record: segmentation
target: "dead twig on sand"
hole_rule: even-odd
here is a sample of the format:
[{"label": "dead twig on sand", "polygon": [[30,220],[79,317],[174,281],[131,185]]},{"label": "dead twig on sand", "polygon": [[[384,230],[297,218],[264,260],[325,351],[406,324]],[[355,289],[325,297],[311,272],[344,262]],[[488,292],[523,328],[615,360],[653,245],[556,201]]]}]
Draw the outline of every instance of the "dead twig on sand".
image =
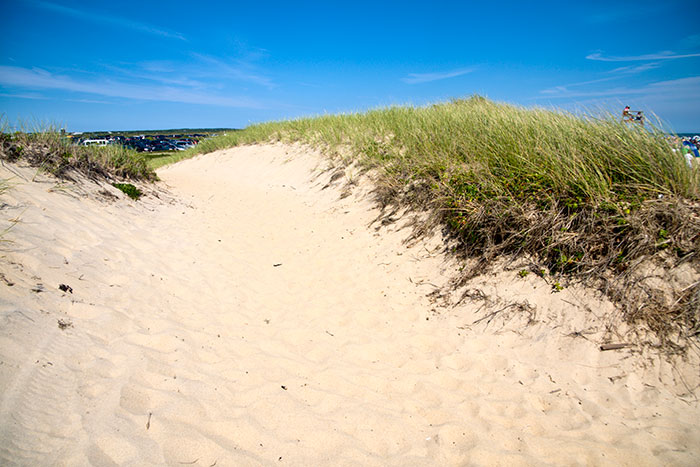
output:
[{"label": "dead twig on sand", "polygon": [[631,344],[625,343],[618,343],[614,344],[603,344],[600,346],[600,350],[603,351],[616,350],[626,348],[631,346]]}]

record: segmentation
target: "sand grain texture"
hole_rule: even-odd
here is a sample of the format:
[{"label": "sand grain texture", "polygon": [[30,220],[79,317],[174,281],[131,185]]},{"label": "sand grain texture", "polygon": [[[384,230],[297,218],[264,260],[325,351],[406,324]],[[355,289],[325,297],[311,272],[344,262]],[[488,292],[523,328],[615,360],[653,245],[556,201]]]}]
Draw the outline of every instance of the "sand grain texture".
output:
[{"label": "sand grain texture", "polygon": [[[0,290],[0,465],[238,465],[697,465],[700,460],[700,409],[678,381],[693,381],[687,370],[659,361],[644,372],[628,349],[600,353],[597,340],[606,324],[600,316],[612,306],[590,291],[573,288],[552,295],[551,286],[533,274],[521,280],[513,270],[477,278],[468,286],[479,291],[457,306],[447,306],[427,295],[455,275],[458,266],[439,252],[445,247],[438,237],[408,246],[402,242],[411,232],[400,223],[379,226],[367,183],[361,183],[345,198],[342,178],[327,186],[333,173],[319,156],[299,146],[268,145],[236,148],[184,161],[158,172],[169,191],[134,202],[123,197],[111,202],[84,195],[87,188],[42,177],[32,182],[35,170],[2,167],[1,178],[12,178],[13,187],[2,195],[2,228],[13,226],[3,235]],[[477,320],[509,304],[508,312],[473,324]],[[70,285],[72,293],[59,290],[60,283]]]}]

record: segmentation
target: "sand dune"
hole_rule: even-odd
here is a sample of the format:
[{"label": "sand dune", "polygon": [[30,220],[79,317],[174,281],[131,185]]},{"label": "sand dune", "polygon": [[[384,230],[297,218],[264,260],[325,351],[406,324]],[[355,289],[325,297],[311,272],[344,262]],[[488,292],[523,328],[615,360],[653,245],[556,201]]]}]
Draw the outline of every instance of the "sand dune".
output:
[{"label": "sand dune", "polygon": [[[673,363],[628,349],[601,352],[598,346],[615,314],[613,306],[591,291],[575,286],[553,294],[551,285],[533,274],[520,279],[517,265],[476,278],[447,301],[430,294],[456,274],[460,266],[446,257],[440,237],[406,245],[405,218],[382,227],[366,181],[346,191],[347,176],[333,182],[323,158],[299,146],[268,145],[237,148],[191,159],[161,170],[161,186],[136,203],[110,187],[64,183],[16,166],[1,167],[0,178],[11,178],[13,187],[2,195],[1,228],[12,226],[2,237],[0,265],[0,464],[5,465],[217,465],[697,465],[700,460],[700,410],[691,390],[698,383],[697,360]],[[110,202],[100,189],[119,196]]]}]

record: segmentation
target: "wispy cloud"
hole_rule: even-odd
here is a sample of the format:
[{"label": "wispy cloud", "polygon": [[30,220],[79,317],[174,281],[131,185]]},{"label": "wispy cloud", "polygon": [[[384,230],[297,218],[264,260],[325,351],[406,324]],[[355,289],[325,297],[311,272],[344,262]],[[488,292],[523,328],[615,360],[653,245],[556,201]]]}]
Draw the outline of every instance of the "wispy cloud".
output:
[{"label": "wispy cloud", "polygon": [[196,70],[192,70],[192,74],[198,75],[203,77],[207,76],[212,77],[232,79],[251,83],[270,88],[276,87],[275,83],[268,77],[258,72],[250,60],[226,60],[198,53],[192,53],[191,56],[205,66],[198,65]]},{"label": "wispy cloud", "polygon": [[659,68],[661,66],[661,62],[652,62],[636,66],[627,66],[619,67],[609,71],[610,74],[621,73],[627,75],[640,73],[646,71],[653,69]]},{"label": "wispy cloud", "polygon": [[106,15],[68,7],[49,2],[41,1],[30,1],[29,3],[43,9],[84,20],[94,22],[113,25],[171,39],[186,40],[184,36],[178,32],[173,31],[158,27],[147,23],[138,22],[127,18],[111,15]]},{"label": "wispy cloud", "polygon": [[464,75],[475,71],[475,68],[463,68],[444,72],[422,73],[409,73],[406,77],[402,78],[402,81],[408,84],[416,84],[448,79]]},{"label": "wispy cloud", "polygon": [[597,79],[571,83],[565,85],[561,85],[551,88],[540,91],[541,93],[546,94],[554,94],[566,92],[570,89],[568,88],[584,86],[618,79],[620,78],[617,76],[608,76],[610,77],[601,78]]},{"label": "wispy cloud", "polygon": [[563,86],[543,91],[541,92],[546,95],[538,99],[549,98],[562,99],[573,98],[577,99],[584,98],[619,97],[636,95],[649,97],[650,96],[663,96],[668,98],[689,99],[700,99],[700,76],[693,76],[678,79],[655,82],[635,87],[629,86],[623,86],[594,90],[571,90]]},{"label": "wispy cloud", "polygon": [[664,51],[652,54],[646,54],[634,56],[604,56],[600,53],[592,53],[585,57],[590,60],[609,62],[645,61],[660,60],[669,60],[687,58],[696,57],[700,57],[700,53],[688,54],[677,54],[671,51]]},{"label": "wispy cloud", "polygon": [[121,82],[110,79],[100,79],[93,81],[76,79],[69,76],[53,74],[45,70],[35,68],[31,69],[11,66],[0,66],[0,85],[25,89],[49,89],[90,94],[102,96],[140,100],[172,102],[242,108],[262,108],[263,106],[259,101],[245,97],[235,97],[218,95],[170,86],[163,86],[143,84],[133,84]]},{"label": "wispy cloud", "polygon": [[171,69],[167,69],[160,67],[159,71],[152,71],[148,64],[121,64],[120,66],[104,65],[104,68],[108,71],[125,77],[154,82],[169,85],[180,86],[203,89],[207,87],[207,84],[199,80],[194,80],[179,71],[174,71],[175,67]]},{"label": "wispy cloud", "polygon": [[[591,54],[586,57],[587,59],[608,62],[641,61],[649,61],[642,64],[621,66],[605,72],[601,78],[561,85],[541,90],[540,94],[553,98],[609,97],[636,94],[647,94],[651,92],[658,92],[658,86],[662,86],[664,82],[660,82],[634,87],[619,85],[614,88],[592,89],[591,87],[581,90],[572,88],[586,87],[590,85],[622,79],[630,80],[632,75],[637,75],[662,66],[662,60],[676,59],[700,56],[700,53],[680,55],[670,51],[665,51],[654,54],[620,57],[604,57],[599,53]],[[693,78],[669,81],[681,85],[686,84],[688,79],[692,80]]]},{"label": "wispy cloud", "polygon": [[[662,81],[650,84],[652,86],[669,87],[679,87],[696,86],[700,86],[700,76],[692,76],[694,77],[689,77],[671,80]],[[700,87],[695,89],[700,93]]]},{"label": "wispy cloud", "polygon": [[606,76],[596,79],[577,82],[558,86],[540,91],[543,94],[559,94],[569,92],[570,88],[587,86],[592,84],[596,84],[625,78],[629,78],[630,75],[638,74],[653,69],[657,68],[661,65],[656,61],[655,63],[649,63],[636,66],[625,66],[616,68],[605,73]]},{"label": "wispy cloud", "polygon": [[546,95],[537,97],[533,99],[541,99],[545,98],[560,99],[581,98],[602,97],[625,96],[641,94],[648,90],[645,88],[631,88],[618,86],[613,88],[608,88],[601,90],[572,90],[562,87],[561,89],[553,88],[549,90],[540,91]]},{"label": "wispy cloud", "polygon": [[90,99],[65,99],[65,101],[72,102],[83,103],[96,104],[111,105],[111,103],[107,101],[102,100]]},{"label": "wispy cloud", "polygon": [[46,97],[38,93],[0,93],[0,97],[5,97],[25,99],[38,100],[46,100]]},{"label": "wispy cloud", "polygon": [[165,60],[130,63],[121,63],[117,65],[108,64],[104,65],[105,70],[115,75],[130,80],[134,79],[169,85],[187,87],[195,89],[221,88],[233,82],[239,83],[250,83],[270,89],[277,87],[274,81],[263,73],[255,64],[241,59],[223,59],[193,52],[189,54],[193,60],[186,62],[177,62]]}]

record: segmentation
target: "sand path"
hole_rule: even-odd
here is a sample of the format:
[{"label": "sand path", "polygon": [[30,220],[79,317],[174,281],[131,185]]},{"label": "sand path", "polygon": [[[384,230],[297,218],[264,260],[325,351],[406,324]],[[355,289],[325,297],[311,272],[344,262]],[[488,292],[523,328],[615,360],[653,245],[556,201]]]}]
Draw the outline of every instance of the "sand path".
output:
[{"label": "sand path", "polygon": [[[4,236],[0,294],[0,463],[4,465],[536,465],[694,465],[700,460],[699,408],[632,372],[627,352],[600,352],[595,342],[564,336],[589,318],[564,314],[575,302],[596,308],[609,306],[573,289],[553,296],[539,278],[513,279],[514,273],[485,277],[474,283],[487,293],[531,303],[538,309],[527,332],[518,332],[524,316],[515,316],[510,328],[468,327],[480,305],[478,301],[445,308],[426,295],[455,272],[455,266],[438,253],[441,241],[434,239],[408,247],[402,242],[409,232],[400,223],[381,227],[363,184],[343,198],[341,180],[324,189],[332,174],[310,175],[323,161],[299,147],[274,145],[236,148],[182,162],[159,172],[172,195],[108,203],[79,195],[81,188],[47,179],[29,183],[3,168],[2,178],[13,177],[14,188],[2,195],[4,225],[15,224]],[[58,291],[58,284],[70,284],[73,293]]]}]

